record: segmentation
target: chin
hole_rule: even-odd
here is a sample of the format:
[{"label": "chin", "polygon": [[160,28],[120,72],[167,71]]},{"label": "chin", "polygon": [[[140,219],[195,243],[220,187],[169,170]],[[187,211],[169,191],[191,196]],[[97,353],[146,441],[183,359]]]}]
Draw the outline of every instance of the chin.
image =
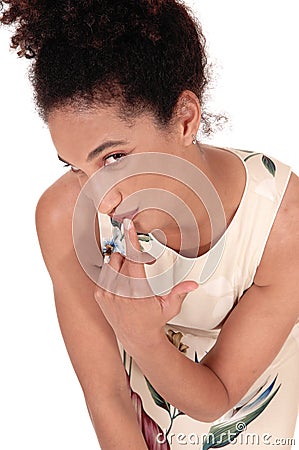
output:
[{"label": "chin", "polygon": [[147,234],[151,232],[152,230],[156,228],[156,225],[154,225],[153,220],[148,220],[150,219],[143,216],[142,218],[138,216],[138,217],[133,218],[133,222],[136,230],[136,232],[141,233]]},{"label": "chin", "polygon": [[142,221],[137,220],[133,219],[133,221],[136,232],[140,233],[147,234],[151,232],[151,228],[145,225],[147,224],[142,223]]},{"label": "chin", "polygon": [[132,219],[135,227],[136,232],[144,234],[148,234],[153,232],[155,230],[161,230],[162,228],[161,224],[156,222],[157,223],[149,223],[149,221],[146,222]]}]

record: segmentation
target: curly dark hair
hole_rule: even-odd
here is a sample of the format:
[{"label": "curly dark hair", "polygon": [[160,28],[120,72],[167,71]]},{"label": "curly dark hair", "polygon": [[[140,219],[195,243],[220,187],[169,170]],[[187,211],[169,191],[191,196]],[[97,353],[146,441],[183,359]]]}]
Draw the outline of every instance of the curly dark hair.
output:
[{"label": "curly dark hair", "polygon": [[[196,94],[201,104],[203,104],[210,75],[206,52],[206,43],[200,24],[188,7],[178,0],[20,0],[10,1],[0,1],[1,12],[0,21],[3,25],[14,25],[14,34],[11,39],[11,47],[17,50],[18,56],[32,59],[29,76],[34,89],[34,97],[38,112],[45,122],[52,110],[66,106],[89,108],[100,106],[118,106],[121,118],[126,121],[133,119],[143,112],[151,112],[158,127],[168,127],[172,119],[180,94],[185,90],[190,90]],[[202,120],[203,132],[209,135],[213,130],[214,126],[223,116],[210,114],[203,110]]]}]

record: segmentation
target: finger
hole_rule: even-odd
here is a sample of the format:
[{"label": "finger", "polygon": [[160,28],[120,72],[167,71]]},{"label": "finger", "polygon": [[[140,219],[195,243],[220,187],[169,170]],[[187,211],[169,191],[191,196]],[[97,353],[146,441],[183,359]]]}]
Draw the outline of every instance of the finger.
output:
[{"label": "finger", "polygon": [[189,293],[195,290],[199,287],[199,284],[196,282],[192,280],[186,280],[173,287],[170,294],[176,296],[184,296],[184,297]]},{"label": "finger", "polygon": [[124,219],[124,229],[126,248],[126,258],[134,263],[147,264],[152,264],[157,260],[153,256],[146,252],[140,252],[140,245],[136,231],[132,220],[128,219]]},{"label": "finger", "polygon": [[111,289],[115,287],[119,273],[120,273],[123,263],[125,259],[120,253],[116,252],[110,256],[110,263],[104,263],[100,272],[97,284],[99,287],[107,291],[111,292]]},{"label": "finger", "polygon": [[134,226],[132,220],[128,219],[124,219],[123,225],[124,225],[125,244],[126,250],[126,262],[124,267],[127,274],[137,278],[146,278],[145,270],[143,264],[140,264],[140,259],[141,253],[138,239],[136,231]]},{"label": "finger", "polygon": [[178,285],[174,286],[170,293],[161,297],[164,303],[165,308],[168,306],[176,315],[180,312],[182,304],[188,293],[189,293],[195,290],[199,287],[199,284],[194,281],[190,280],[179,283]]},{"label": "finger", "polygon": [[140,247],[138,238],[133,221],[131,219],[125,218],[123,222],[125,234],[126,239],[128,236],[130,239],[130,243],[133,251],[133,248],[139,252],[140,251]]},{"label": "finger", "polygon": [[117,273],[119,273],[120,272],[125,259],[123,255],[118,252],[114,252],[110,257],[110,259],[109,263],[108,263],[113,270]]}]

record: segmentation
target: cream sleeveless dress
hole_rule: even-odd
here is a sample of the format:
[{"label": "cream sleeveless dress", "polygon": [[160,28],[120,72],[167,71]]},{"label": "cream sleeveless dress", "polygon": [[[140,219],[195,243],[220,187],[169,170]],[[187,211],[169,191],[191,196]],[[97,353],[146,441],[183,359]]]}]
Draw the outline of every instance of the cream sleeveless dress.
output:
[{"label": "cream sleeveless dress", "polygon": [[[157,293],[164,283],[166,291],[170,281],[172,285],[186,279],[199,281],[199,289],[188,294],[183,303],[181,312],[165,325],[165,332],[172,343],[189,358],[197,363],[211,348],[217,339],[223,321],[252,283],[259,264],[272,226],[287,186],[291,172],[290,167],[274,158],[255,152],[225,148],[221,150],[232,152],[241,160],[246,172],[246,184],[240,204],[225,233],[208,252],[196,258],[186,258],[161,244],[152,235],[143,236],[141,243],[144,249],[155,256],[160,255],[155,264],[145,267],[153,291]],[[131,388],[131,398],[135,408],[138,420],[149,449],[193,449],[224,448],[228,450],[247,447],[259,449],[273,447],[296,448],[293,437],[298,411],[299,389],[299,322],[297,322],[280,352],[265,372],[259,377],[239,403],[216,422],[210,423],[199,422],[179,411],[165,400],[146,379],[133,359],[125,353],[119,342],[119,348]],[[111,244],[120,231],[113,228],[108,217],[98,213],[102,249],[105,254],[107,243]],[[202,387],[198,386],[198,396]],[[161,275],[155,280],[157,274]]]}]

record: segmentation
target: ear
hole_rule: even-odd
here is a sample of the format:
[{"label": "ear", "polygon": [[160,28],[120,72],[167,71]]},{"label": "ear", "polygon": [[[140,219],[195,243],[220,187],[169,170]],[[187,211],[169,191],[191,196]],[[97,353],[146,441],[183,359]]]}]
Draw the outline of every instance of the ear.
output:
[{"label": "ear", "polygon": [[201,108],[198,97],[191,91],[185,89],[180,96],[177,103],[176,110],[177,117],[176,118],[179,134],[181,141],[182,145],[187,147],[191,145],[193,140],[192,134],[196,136],[199,128],[201,116]]}]

